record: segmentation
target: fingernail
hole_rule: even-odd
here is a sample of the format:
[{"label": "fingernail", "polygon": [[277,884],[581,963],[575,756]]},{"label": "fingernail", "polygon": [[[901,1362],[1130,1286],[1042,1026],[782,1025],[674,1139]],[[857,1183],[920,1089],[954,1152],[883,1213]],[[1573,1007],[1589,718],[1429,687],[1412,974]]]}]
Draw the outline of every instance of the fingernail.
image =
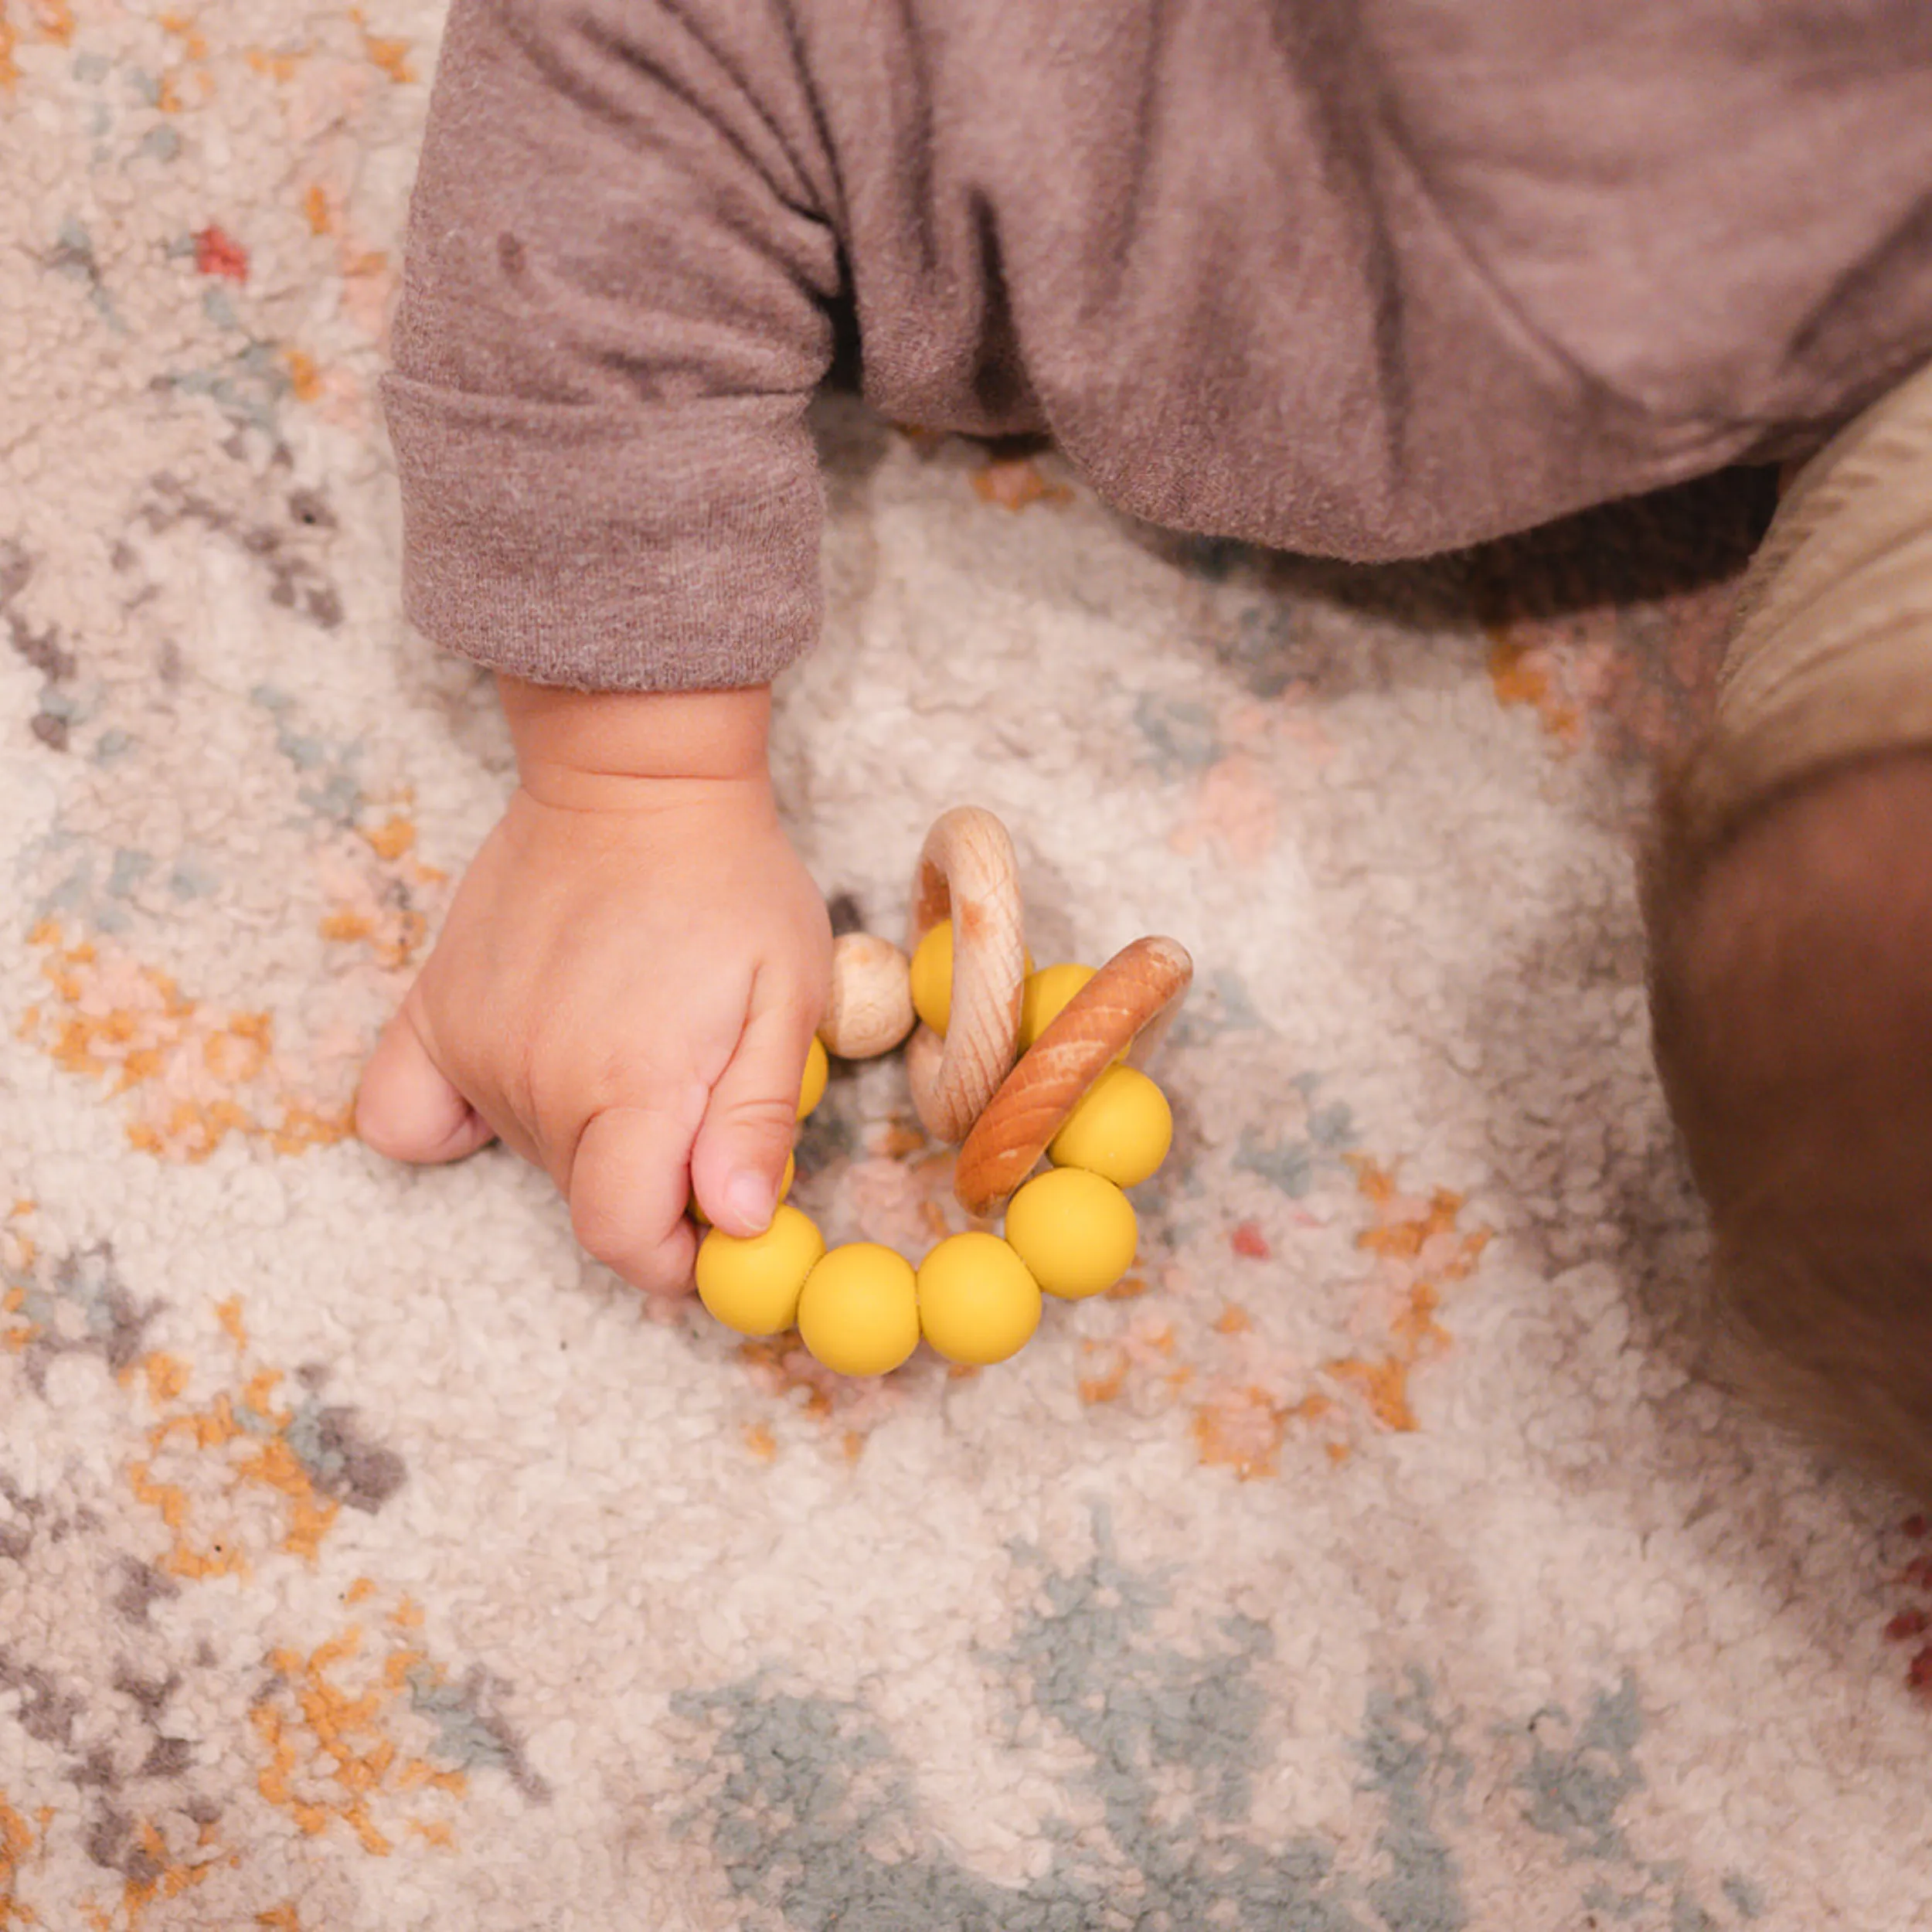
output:
[{"label": "fingernail", "polygon": [[773,1217],[774,1205],[774,1191],[769,1180],[749,1171],[736,1174],[728,1183],[726,1192],[726,1205],[750,1232],[761,1233],[768,1227]]}]

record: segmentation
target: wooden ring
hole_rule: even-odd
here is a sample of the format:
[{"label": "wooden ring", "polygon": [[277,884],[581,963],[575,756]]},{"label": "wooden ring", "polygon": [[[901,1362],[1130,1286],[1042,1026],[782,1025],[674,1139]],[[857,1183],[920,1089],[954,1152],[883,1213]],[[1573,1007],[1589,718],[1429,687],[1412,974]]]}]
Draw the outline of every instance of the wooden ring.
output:
[{"label": "wooden ring", "polygon": [[963,1140],[1010,1071],[1016,1055],[1026,968],[1023,922],[1015,855],[1007,829],[994,815],[978,807],[949,810],[934,823],[920,852],[913,886],[909,954],[930,928],[950,917],[954,940],[950,1017],[944,1041],[923,1026],[914,1033],[907,1050],[908,1073],[915,1109],[928,1135],[951,1145]]},{"label": "wooden ring", "polygon": [[954,1196],[970,1214],[986,1216],[1027,1178],[1074,1108],[1124,1049],[1138,1066],[1156,1048],[1191,984],[1193,962],[1185,948],[1170,937],[1148,937],[1134,940],[1098,970],[1047,1026],[1002,1083],[967,1134],[955,1166]]}]

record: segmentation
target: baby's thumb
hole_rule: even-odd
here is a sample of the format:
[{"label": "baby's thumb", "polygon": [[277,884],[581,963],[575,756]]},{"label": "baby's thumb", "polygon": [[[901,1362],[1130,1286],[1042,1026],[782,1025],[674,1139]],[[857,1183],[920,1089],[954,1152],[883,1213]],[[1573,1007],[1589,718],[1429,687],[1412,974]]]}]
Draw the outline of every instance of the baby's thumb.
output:
[{"label": "baby's thumb", "polygon": [[692,1154],[692,1187],[704,1213],[714,1225],[732,1235],[747,1236],[762,1232],[770,1222],[794,1137],[803,1068],[811,1040],[811,1028],[803,1012],[774,1008],[754,1017],[740,1039],[736,1053],[714,1087]]},{"label": "baby's thumb", "polygon": [[355,1101],[355,1122],[358,1136],[375,1151],[393,1159],[421,1163],[453,1161],[467,1156],[493,1138],[491,1128],[437,1066],[420,1033],[413,1014],[413,996],[386,1026],[365,1070]]}]

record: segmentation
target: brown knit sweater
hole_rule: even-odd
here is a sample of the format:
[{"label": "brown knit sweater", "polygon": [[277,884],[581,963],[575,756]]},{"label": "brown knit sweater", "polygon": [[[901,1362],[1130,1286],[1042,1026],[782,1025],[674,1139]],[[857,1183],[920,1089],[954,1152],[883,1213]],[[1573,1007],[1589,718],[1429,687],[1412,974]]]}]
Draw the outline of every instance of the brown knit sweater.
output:
[{"label": "brown knit sweater", "polygon": [[416,195],[386,404],[403,485],[408,614],[437,643],[531,679],[593,688],[660,689],[763,682],[810,644],[817,626],[820,493],[803,412],[829,362],[839,305],[856,318],[868,396],[895,419],[978,432],[1045,428],[1114,505],[1159,523],[1310,551],[1374,558],[1454,546],[1811,437],[1932,356],[1932,0],[454,0]]}]

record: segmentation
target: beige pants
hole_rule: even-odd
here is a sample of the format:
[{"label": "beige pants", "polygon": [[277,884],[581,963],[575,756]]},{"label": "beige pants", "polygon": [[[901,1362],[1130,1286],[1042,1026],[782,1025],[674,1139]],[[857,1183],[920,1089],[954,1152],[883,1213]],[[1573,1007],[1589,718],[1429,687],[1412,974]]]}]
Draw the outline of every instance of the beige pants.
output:
[{"label": "beige pants", "polygon": [[1806,464],[1787,495],[1747,579],[1718,692],[1713,728],[1680,781],[1679,831],[1699,848],[1722,838],[1747,811],[1798,781],[1873,753],[1932,744],[1932,366],[1927,366],[1852,423]]}]

